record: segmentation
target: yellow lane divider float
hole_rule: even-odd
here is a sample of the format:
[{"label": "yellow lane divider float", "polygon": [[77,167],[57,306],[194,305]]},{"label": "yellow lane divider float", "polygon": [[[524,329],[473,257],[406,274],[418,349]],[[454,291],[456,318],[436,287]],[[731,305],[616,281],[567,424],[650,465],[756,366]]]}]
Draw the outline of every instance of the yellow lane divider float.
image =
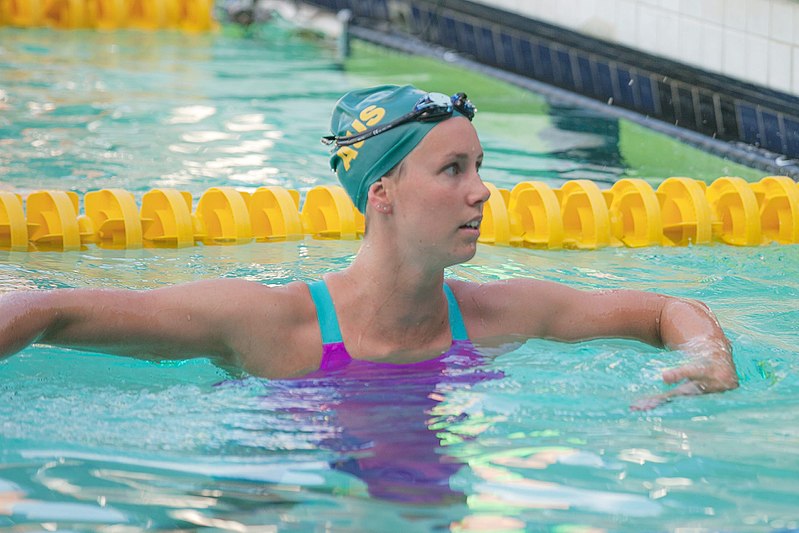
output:
[{"label": "yellow lane divider float", "polygon": [[0,24],[21,27],[92,28],[105,30],[126,28],[145,29],[179,29],[198,32],[211,30],[216,26],[213,18],[214,0],[0,0]]},{"label": "yellow lane divider float", "polygon": [[[605,191],[589,180],[573,180],[554,190],[541,181],[524,181],[507,191],[488,184],[491,194],[484,208],[480,243],[550,249],[594,249],[610,246],[638,247],[720,243],[742,246],[799,243],[799,185],[787,177],[769,176],[754,184],[737,177],[720,177],[709,185],[686,177],[669,177],[655,190],[642,179],[622,179]],[[25,200],[18,194],[0,191],[0,249],[18,251],[51,250],[79,250],[90,244],[105,248],[186,247],[197,244],[216,245],[303,239],[307,234],[319,239],[357,239],[364,234],[364,219],[340,186],[319,186],[309,190],[300,209],[300,193],[275,186],[258,188],[253,194],[230,187],[216,187],[204,191],[192,213],[192,197],[188,192],[171,189],[153,189],[142,195],[140,208],[131,192],[121,189],[105,189],[84,194],[82,215],[78,193],[67,191],[39,191],[29,194]]]}]

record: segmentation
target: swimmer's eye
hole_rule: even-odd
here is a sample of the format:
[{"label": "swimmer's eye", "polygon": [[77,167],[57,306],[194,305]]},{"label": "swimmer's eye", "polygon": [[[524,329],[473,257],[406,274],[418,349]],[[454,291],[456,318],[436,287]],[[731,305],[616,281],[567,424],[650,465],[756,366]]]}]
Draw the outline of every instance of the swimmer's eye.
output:
[{"label": "swimmer's eye", "polygon": [[[459,156],[452,162],[442,167],[440,172],[453,177],[467,172],[471,164],[468,158]],[[481,157],[475,161],[475,170],[477,174],[482,166],[482,157]]]},{"label": "swimmer's eye", "polygon": [[453,176],[457,175],[461,173],[461,167],[460,163],[455,162],[455,163],[450,164],[443,168],[443,172],[449,176]]}]

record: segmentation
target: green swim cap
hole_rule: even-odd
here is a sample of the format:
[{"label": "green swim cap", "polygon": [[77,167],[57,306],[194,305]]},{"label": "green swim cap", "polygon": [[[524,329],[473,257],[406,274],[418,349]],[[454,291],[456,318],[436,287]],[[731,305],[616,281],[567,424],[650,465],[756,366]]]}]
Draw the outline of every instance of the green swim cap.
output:
[{"label": "green swim cap", "polygon": [[[439,122],[453,116],[466,116],[471,120],[474,109],[463,94],[457,101],[452,96],[453,105],[447,113],[433,114],[423,121],[412,119],[400,125],[390,127],[367,139],[350,145],[341,145],[340,141],[349,136],[384,126],[412,112],[419,100],[431,94],[409,85],[403,86],[385,85],[348,92],[336,103],[331,120],[331,135],[323,139],[332,144],[331,167],[359,211],[365,212],[369,187],[402,161]],[[449,99],[433,92],[436,97]]]}]

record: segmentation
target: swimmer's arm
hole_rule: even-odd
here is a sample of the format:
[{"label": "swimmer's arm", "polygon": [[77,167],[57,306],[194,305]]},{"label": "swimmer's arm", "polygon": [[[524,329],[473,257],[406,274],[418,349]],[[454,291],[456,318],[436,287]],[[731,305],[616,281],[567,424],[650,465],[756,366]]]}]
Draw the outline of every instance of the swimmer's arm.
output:
[{"label": "swimmer's arm", "polygon": [[730,344],[712,312],[700,302],[647,292],[627,290],[581,291],[558,283],[530,280],[511,280],[486,284],[477,289],[484,296],[478,299],[488,303],[485,310],[493,309],[499,319],[489,322],[502,324],[503,333],[573,342],[599,338],[627,338],[639,340],[655,346],[683,351],[691,357],[691,362],[684,366],[663,372],[663,380],[668,383],[684,382],[668,394],[695,394],[728,390],[737,387],[738,383]]},{"label": "swimmer's arm", "polygon": [[607,291],[577,291],[563,298],[564,309],[555,315],[549,324],[551,336],[568,340],[618,337],[635,339],[660,347],[681,351],[689,356],[691,361],[682,367],[663,371],[663,380],[670,384],[681,384],[667,396],[721,392],[738,387],[738,380],[732,356],[732,348],[717,319],[710,309],[701,302],[647,292],[627,290]]},{"label": "swimmer's arm", "polygon": [[0,297],[0,358],[10,355],[35,342],[149,359],[181,359],[203,356],[233,359],[233,354],[228,341],[229,317],[236,312],[236,293],[242,291],[241,280],[211,280],[146,291],[103,289],[73,289],[6,293]]}]

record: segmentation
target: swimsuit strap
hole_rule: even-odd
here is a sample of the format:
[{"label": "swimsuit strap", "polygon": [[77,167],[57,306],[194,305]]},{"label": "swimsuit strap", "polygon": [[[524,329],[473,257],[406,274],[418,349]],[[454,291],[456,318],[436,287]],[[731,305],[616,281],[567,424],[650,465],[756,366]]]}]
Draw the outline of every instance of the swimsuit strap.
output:
[{"label": "swimsuit strap", "polygon": [[[342,343],[343,340],[333,302],[324,280],[319,280],[308,285],[317,312],[317,316],[321,331],[323,344]],[[453,341],[461,341],[468,340],[468,335],[460,308],[456,299],[449,286],[445,282],[443,286],[447,300],[450,328]]]},{"label": "swimsuit strap", "polygon": [[448,310],[451,333],[453,341],[463,341],[468,340],[468,335],[460,308],[458,303],[450,287],[445,282],[443,286],[448,303]]},{"label": "swimsuit strap", "polygon": [[320,279],[318,281],[308,284],[309,289],[316,308],[318,321],[320,326],[323,344],[342,343],[343,341],[334,305],[328,289],[324,281]]}]

